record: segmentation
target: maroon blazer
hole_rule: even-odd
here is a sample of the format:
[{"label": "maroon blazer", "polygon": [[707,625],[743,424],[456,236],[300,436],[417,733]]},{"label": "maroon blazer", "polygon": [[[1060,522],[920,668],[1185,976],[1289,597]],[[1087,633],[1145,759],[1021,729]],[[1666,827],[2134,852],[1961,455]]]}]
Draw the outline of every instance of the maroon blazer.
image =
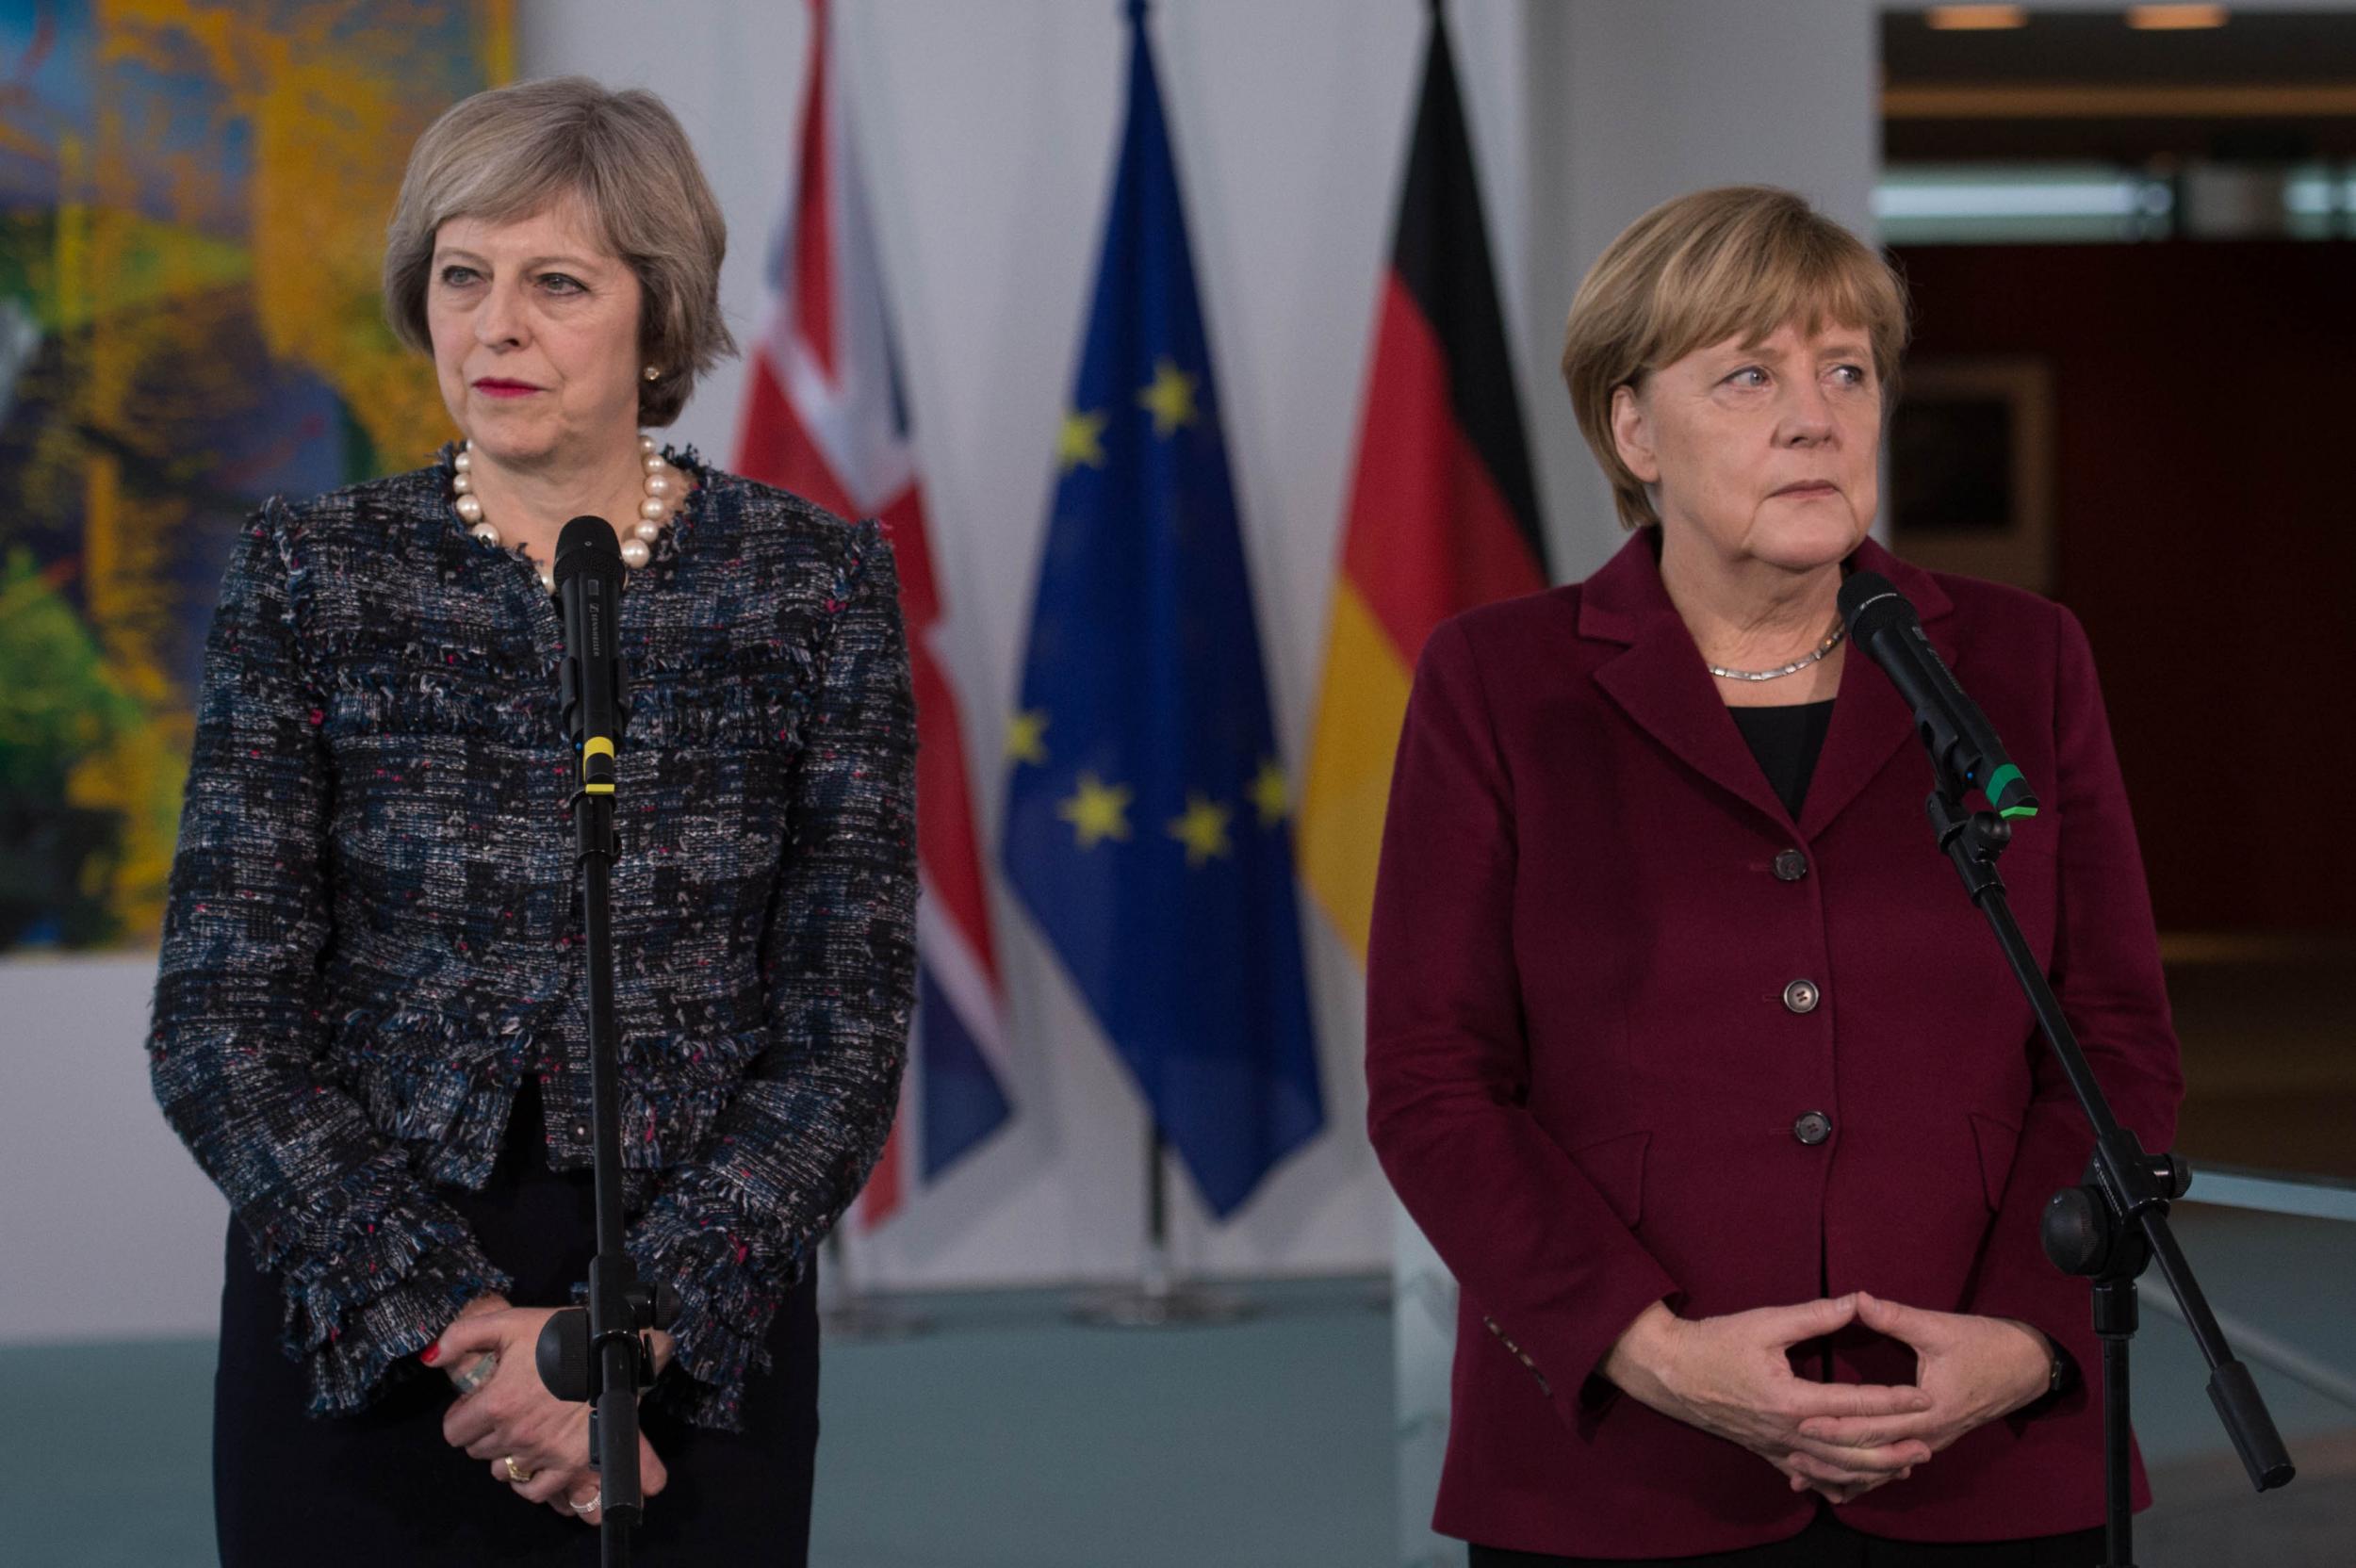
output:
[{"label": "maroon blazer", "polygon": [[[1368,956],[1369,1126],[1393,1185],[1461,1283],[1452,1418],[1435,1528],[1526,1552],[1634,1558],[1725,1552],[1797,1534],[1816,1506],[1760,1457],[1622,1396],[1595,1371],[1620,1333],[1655,1299],[1697,1318],[1861,1289],[1918,1307],[2022,1319],[2045,1331],[2099,1378],[2086,1282],[2059,1274],[2041,1253],[2037,1217],[2053,1190],[2078,1181],[2092,1140],[1983,919],[1933,841],[1923,810],[1932,773],[1895,690],[1863,655],[1850,655],[1822,754],[1796,823],[1779,803],[1722,702],[1641,533],[1587,582],[1480,609],[1439,627],[1422,654],[1395,768]],[[1914,568],[1868,541],[1854,562],[1894,581],[2043,801],[2001,862],[2015,911],[2121,1121],[2155,1152],[2171,1144],[2182,1083],[2143,872],[2086,635],[2069,612],[2023,591]],[[1841,1511],[1857,1529],[1911,1541],[1994,1540],[2092,1527],[2103,1519],[2100,1399],[2084,1385],[2035,1413],[1990,1424]],[[1837,1381],[1910,1382],[1907,1347],[1857,1329],[1830,1345]],[[1822,1345],[1794,1353],[1806,1376],[1821,1365]]]}]

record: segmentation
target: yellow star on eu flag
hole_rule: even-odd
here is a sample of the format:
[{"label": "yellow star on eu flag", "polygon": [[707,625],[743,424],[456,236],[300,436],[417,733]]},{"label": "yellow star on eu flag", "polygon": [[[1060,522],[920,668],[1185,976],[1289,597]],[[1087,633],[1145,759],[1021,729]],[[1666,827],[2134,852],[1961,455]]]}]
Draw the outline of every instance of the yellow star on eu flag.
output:
[{"label": "yellow star on eu flag", "polygon": [[1186,808],[1184,814],[1170,821],[1167,825],[1168,836],[1186,845],[1189,866],[1198,868],[1214,857],[1224,857],[1233,852],[1227,834],[1227,827],[1232,812],[1198,792],[1189,792]]},{"label": "yellow star on eu flag", "polygon": [[1274,758],[1264,760],[1259,772],[1248,788],[1248,795],[1256,808],[1260,825],[1270,828],[1285,819],[1289,811],[1289,782],[1282,766]]},{"label": "yellow star on eu flag", "polygon": [[1103,784],[1091,771],[1079,775],[1076,794],[1057,804],[1057,817],[1073,825],[1077,842],[1081,848],[1091,848],[1106,838],[1124,842],[1132,836],[1125,813],[1134,797],[1133,791],[1126,786]]},{"label": "yellow star on eu flag", "polygon": [[1194,423],[1198,416],[1194,395],[1199,379],[1181,371],[1174,362],[1165,357],[1157,360],[1153,383],[1137,393],[1137,404],[1153,413],[1156,436],[1167,437],[1178,429]]},{"label": "yellow star on eu flag", "polygon": [[1102,433],[1107,422],[1106,414],[1091,411],[1072,411],[1064,416],[1058,438],[1058,458],[1061,470],[1067,473],[1079,465],[1101,468],[1105,466],[1106,457],[1101,442]]},{"label": "yellow star on eu flag", "polygon": [[1006,756],[1015,761],[1042,766],[1049,759],[1043,741],[1043,734],[1050,722],[1045,710],[1023,710],[1016,713],[1007,723],[1005,745]]}]

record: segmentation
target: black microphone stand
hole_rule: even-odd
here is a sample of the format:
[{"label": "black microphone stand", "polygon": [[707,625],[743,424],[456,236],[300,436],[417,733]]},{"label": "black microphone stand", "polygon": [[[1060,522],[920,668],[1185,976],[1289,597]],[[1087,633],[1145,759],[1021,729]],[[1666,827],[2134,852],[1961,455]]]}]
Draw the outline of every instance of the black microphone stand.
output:
[{"label": "black microphone stand", "polygon": [[2148,1154],[2133,1132],[2119,1125],[2012,911],[1995,862],[2011,838],[2012,824],[1991,811],[1967,813],[1962,804],[1967,784],[1944,760],[1951,753],[1924,727],[1938,782],[1925,806],[1939,843],[1989,924],[2096,1135],[2083,1184],[2055,1193],[2042,1217],[2042,1241],[2049,1257],[2065,1272],[2092,1278],[2093,1326],[2102,1342],[2107,1519],[2103,1568],[2133,1568],[2128,1352],[2138,1325],[2136,1280],[2155,1257],[2212,1371],[2207,1392],[2255,1488],[2261,1492],[2285,1485],[2297,1473],[2246,1364],[2234,1358],[2167,1221],[2170,1199],[2184,1195],[2192,1181],[2189,1165],[2168,1153]]},{"label": "black microphone stand", "polygon": [[[657,1296],[640,1282],[625,1243],[617,1048],[614,1013],[610,875],[619,849],[614,825],[614,741],[626,718],[620,661],[611,643],[618,605],[609,601],[604,616],[589,623],[588,646],[568,648],[562,670],[566,725],[581,753],[579,787],[571,799],[583,902],[591,1069],[596,1252],[589,1270],[587,1307],[560,1309],[546,1323],[534,1349],[543,1384],[560,1400],[591,1403],[589,1459],[599,1473],[600,1556],[605,1568],[628,1568],[633,1528],[644,1519],[637,1399],[654,1379],[647,1331],[668,1327],[678,1312],[675,1293],[666,1287]],[[585,710],[598,706],[588,694],[601,680],[611,680],[613,735],[598,735]],[[592,573],[582,573],[584,592],[603,588]]]}]

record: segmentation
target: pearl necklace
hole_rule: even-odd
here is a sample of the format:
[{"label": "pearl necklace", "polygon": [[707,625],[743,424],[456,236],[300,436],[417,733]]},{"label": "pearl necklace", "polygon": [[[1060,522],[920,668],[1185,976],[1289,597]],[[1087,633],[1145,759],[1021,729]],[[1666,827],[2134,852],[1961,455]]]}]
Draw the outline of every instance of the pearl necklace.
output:
[{"label": "pearl necklace", "polygon": [[1712,664],[1707,665],[1712,675],[1721,678],[1756,682],[1776,678],[1795,673],[1825,658],[1845,638],[1845,623],[1836,623],[1834,629],[1814,650],[1796,661],[1775,669],[1760,672],[1736,671]]},{"label": "pearl necklace", "polygon": [[[627,568],[644,568],[651,559],[653,547],[685,499],[687,489],[679,473],[660,452],[651,435],[638,438],[645,476],[638,518],[620,543],[620,554]],[[486,518],[479,497],[473,493],[471,442],[466,440],[452,459],[454,506],[472,537],[495,548],[504,548],[504,539],[497,527]],[[545,591],[555,592],[552,569],[544,565],[537,574]]]}]

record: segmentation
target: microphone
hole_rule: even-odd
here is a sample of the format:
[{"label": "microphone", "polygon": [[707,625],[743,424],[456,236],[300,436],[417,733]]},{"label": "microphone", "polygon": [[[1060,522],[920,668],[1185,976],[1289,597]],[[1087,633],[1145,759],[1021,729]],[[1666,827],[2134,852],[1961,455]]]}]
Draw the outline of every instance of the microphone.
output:
[{"label": "microphone", "polygon": [[552,573],[564,625],[564,652],[559,675],[564,729],[581,755],[580,789],[590,795],[613,795],[615,777],[615,744],[627,717],[625,675],[618,648],[618,621],[624,569],[615,533],[608,522],[591,514],[572,518],[559,534]]},{"label": "microphone", "polygon": [[1965,694],[1922,629],[1915,608],[1884,576],[1858,571],[1847,578],[1838,592],[1839,609],[1854,643],[1883,669],[1915,714],[1916,726],[1942,783],[1953,777],[1978,788],[2003,819],[2036,816],[2039,804],[2019,768],[2012,763],[1984,714]]}]

